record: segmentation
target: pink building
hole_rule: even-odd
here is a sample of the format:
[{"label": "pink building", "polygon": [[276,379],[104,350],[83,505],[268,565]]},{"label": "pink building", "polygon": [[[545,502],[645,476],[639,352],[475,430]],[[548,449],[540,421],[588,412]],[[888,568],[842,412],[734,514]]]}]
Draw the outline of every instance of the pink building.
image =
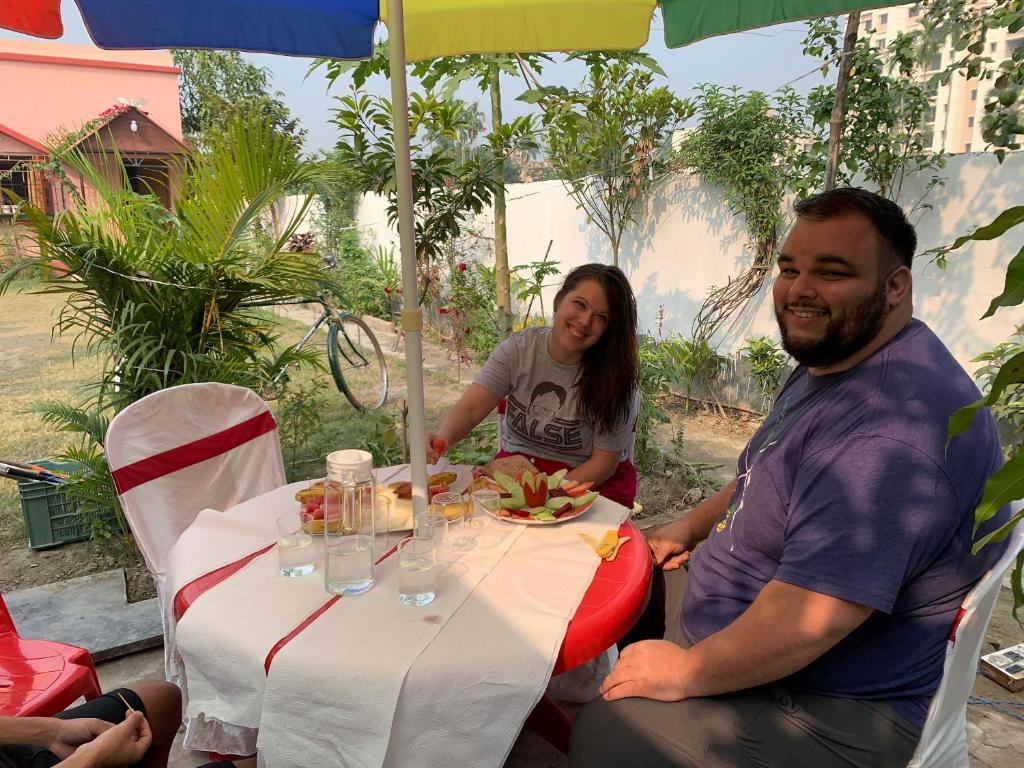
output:
[{"label": "pink building", "polygon": [[[136,191],[153,193],[170,207],[178,181],[178,159],[187,151],[182,135],[177,78],[179,73],[167,51],[105,51],[94,47],[19,40],[0,40],[0,81],[4,95],[0,102],[0,186],[28,199],[52,213],[67,207],[67,192],[53,174],[34,166],[46,158],[44,147],[61,143],[61,137],[75,135],[73,143],[88,153],[109,183],[121,184],[124,177]],[[70,178],[89,201],[95,193],[82,178]],[[115,146],[125,170],[116,167]],[[11,208],[0,208],[0,213],[11,213]]]}]

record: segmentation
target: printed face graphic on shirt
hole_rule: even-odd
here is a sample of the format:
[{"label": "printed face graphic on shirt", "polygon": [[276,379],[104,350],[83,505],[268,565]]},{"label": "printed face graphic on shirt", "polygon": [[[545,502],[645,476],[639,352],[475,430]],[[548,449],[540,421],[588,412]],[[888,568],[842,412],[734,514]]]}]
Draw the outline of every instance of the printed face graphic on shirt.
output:
[{"label": "printed face graphic on shirt", "polygon": [[507,399],[506,424],[510,430],[525,439],[542,445],[551,450],[568,452],[581,450],[583,446],[580,421],[573,419],[566,419],[558,416],[568,398],[565,388],[553,382],[540,382],[533,389],[529,403],[524,405],[511,394]]},{"label": "printed face graphic on shirt", "polygon": [[528,410],[530,415],[541,421],[550,421],[565,403],[566,393],[564,388],[551,382],[541,382],[533,389]]}]

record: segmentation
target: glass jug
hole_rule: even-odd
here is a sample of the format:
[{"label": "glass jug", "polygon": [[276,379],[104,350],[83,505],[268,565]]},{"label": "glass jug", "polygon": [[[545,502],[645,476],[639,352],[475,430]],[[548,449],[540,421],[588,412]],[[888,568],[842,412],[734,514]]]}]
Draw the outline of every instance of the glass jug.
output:
[{"label": "glass jug", "polygon": [[[324,507],[324,561],[325,587],[329,593],[344,595],[356,595],[368,591],[375,583],[374,566],[376,557],[375,484],[372,472],[372,457],[368,452],[357,450],[339,450],[328,455]],[[388,528],[385,520],[384,531]]]}]

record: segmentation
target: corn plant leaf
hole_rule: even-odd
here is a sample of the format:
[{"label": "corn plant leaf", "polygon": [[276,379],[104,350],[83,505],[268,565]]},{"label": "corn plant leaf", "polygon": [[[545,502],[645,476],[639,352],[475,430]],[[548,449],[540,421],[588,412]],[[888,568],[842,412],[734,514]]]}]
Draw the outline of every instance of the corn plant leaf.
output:
[{"label": "corn plant leaf", "polygon": [[[1016,455],[1005,463],[1003,467],[989,477],[982,498],[975,511],[974,531],[976,534],[980,526],[993,517],[1004,506],[1014,500],[1024,498],[1024,451],[1019,451]],[[1024,510],[1016,514],[1005,524],[976,540],[972,551],[976,553],[987,544],[1004,540],[1016,524],[1024,515]]]},{"label": "corn plant leaf", "polygon": [[998,401],[1006,387],[1015,384],[1024,383],[1024,351],[1014,356],[1005,362],[995,376],[988,394],[971,404],[959,409],[950,416],[948,423],[948,436],[946,445],[947,449],[951,440],[969,428],[978,410],[983,407],[991,406]]},{"label": "corn plant leaf", "polygon": [[992,316],[1000,307],[1016,306],[1024,302],[1024,248],[1022,248],[1010,262],[1007,269],[1004,287],[1002,292],[992,300],[982,319]]}]

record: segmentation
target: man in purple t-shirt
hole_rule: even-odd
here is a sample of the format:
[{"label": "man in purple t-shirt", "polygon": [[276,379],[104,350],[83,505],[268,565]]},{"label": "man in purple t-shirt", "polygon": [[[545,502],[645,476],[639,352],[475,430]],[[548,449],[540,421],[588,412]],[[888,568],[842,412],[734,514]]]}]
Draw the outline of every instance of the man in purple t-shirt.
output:
[{"label": "man in purple t-shirt", "polygon": [[[993,418],[980,412],[970,429],[945,446],[949,414],[980,397],[972,381],[933,333],[912,315],[911,265],[916,243],[915,232],[895,203],[860,189],[839,189],[796,204],[797,220],[781,251],[772,295],[784,345],[799,365],[738,461],[736,480],[685,517],[647,535],[653,558],[672,583],[689,566],[678,624],[625,647],[596,700],[585,708],[574,725],[571,762],[575,766],[905,766],[915,749],[930,701],[941,678],[946,637],[965,594],[998,559],[1004,546],[994,544],[971,556],[973,514],[988,476],[1002,464]],[[1005,508],[980,531],[992,530],[1009,518]],[[678,599],[662,597],[667,615],[679,612]],[[653,613],[663,606],[652,597]]]}]

